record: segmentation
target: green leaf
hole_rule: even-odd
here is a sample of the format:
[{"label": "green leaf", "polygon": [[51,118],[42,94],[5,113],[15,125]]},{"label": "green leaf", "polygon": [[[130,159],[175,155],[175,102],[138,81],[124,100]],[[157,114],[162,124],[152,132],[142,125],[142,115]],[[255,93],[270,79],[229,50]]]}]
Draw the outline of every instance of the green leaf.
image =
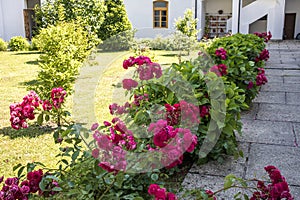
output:
[{"label": "green leaf", "polygon": [[89,133],[86,131],[84,131],[84,138],[88,139],[89,137]]},{"label": "green leaf", "polygon": [[37,123],[40,125],[42,125],[43,121],[43,114],[42,113],[38,116],[37,121]]},{"label": "green leaf", "polygon": [[45,115],[45,121],[49,122],[48,121],[50,120],[50,116],[49,115]]},{"label": "green leaf", "polygon": [[17,176],[20,177],[21,177],[23,172],[25,168],[25,166],[22,166],[18,171]]},{"label": "green leaf", "polygon": [[62,188],[58,187],[54,187],[53,189],[52,187],[52,191],[54,191],[58,192],[62,191]]},{"label": "green leaf", "polygon": [[231,187],[233,183],[231,179],[227,179],[224,183],[224,189],[227,189]]},{"label": "green leaf", "polygon": [[45,178],[57,181],[59,181],[59,178],[53,175],[48,175],[46,176],[45,177]]},{"label": "green leaf", "polygon": [[124,174],[125,173],[121,172],[117,174],[115,183],[113,184],[119,188],[122,188],[122,185],[124,181]]},{"label": "green leaf", "polygon": [[249,199],[248,195],[245,194],[243,195],[245,200],[249,200]]},{"label": "green leaf", "polygon": [[13,167],[13,171],[15,171],[20,167],[23,165],[19,163],[18,165],[17,163],[17,165]]},{"label": "green leaf", "polygon": [[151,173],[151,178],[153,181],[157,181],[159,177],[158,174],[154,173],[152,175]]},{"label": "green leaf", "polygon": [[65,159],[63,159],[60,161],[67,165],[69,165],[68,161]]},{"label": "green leaf", "polygon": [[226,189],[230,188],[233,184],[233,182],[236,178],[235,175],[231,174],[230,174],[225,177],[224,188]]},{"label": "green leaf", "polygon": [[45,183],[44,178],[40,181],[39,186],[39,188],[43,191],[47,190],[46,189],[46,187]]},{"label": "green leaf", "polygon": [[234,195],[234,199],[237,199],[241,194],[241,192],[238,192],[238,193]]},{"label": "green leaf", "polygon": [[72,155],[72,161],[75,162],[75,161],[79,155],[80,151],[75,151]]}]

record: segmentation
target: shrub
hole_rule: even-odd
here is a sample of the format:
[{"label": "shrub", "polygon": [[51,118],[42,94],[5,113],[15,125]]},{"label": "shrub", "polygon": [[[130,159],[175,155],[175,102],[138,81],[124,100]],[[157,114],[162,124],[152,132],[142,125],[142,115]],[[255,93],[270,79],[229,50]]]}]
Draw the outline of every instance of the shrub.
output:
[{"label": "shrub", "polygon": [[133,43],[134,39],[135,30],[128,30],[130,31],[125,31],[112,36],[103,41],[99,46],[99,48],[105,51],[116,51],[129,50]]},{"label": "shrub", "polygon": [[36,38],[34,36],[31,40],[30,49],[32,51],[38,50],[38,43],[37,45],[38,42]]},{"label": "shrub", "polygon": [[6,51],[7,49],[7,44],[1,37],[0,39],[0,51]]},{"label": "shrub", "polygon": [[12,37],[9,42],[9,47],[11,51],[25,51],[29,49],[30,45],[26,38],[24,38],[21,36],[14,36],[16,37]]},{"label": "shrub", "polygon": [[191,9],[187,9],[184,14],[184,16],[183,18],[179,17],[175,22],[175,27],[177,31],[179,31],[185,35],[189,37],[193,37],[196,38],[198,32],[196,27],[197,25],[197,19],[194,18],[194,15],[192,10]]},{"label": "shrub", "polygon": [[240,88],[244,90],[246,94],[246,102],[249,103],[255,98],[258,93],[259,87],[267,81],[264,74],[264,70],[260,70],[265,66],[265,62],[268,58],[268,52],[265,48],[264,39],[257,36],[253,34],[235,34],[235,35],[228,37],[219,38],[214,40],[206,50],[213,59],[217,65],[220,64],[225,64],[228,68],[227,80],[236,84]]},{"label": "shrub", "polygon": [[99,38],[104,41],[105,40],[111,38],[115,35],[122,34],[123,36],[123,32],[127,32],[131,30],[132,26],[128,18],[123,0],[105,0],[104,3],[107,9],[104,13],[105,19],[101,25],[100,29],[99,29],[98,33]]},{"label": "shrub", "polygon": [[42,28],[46,28],[50,25],[55,25],[61,21],[70,22],[75,21],[80,24],[87,31],[100,36],[100,27],[104,20],[104,12],[106,9],[104,5],[103,1],[95,0],[74,0],[70,1],[62,0],[47,0],[43,2],[42,7],[35,7],[36,15],[35,19],[37,24],[37,30],[35,34],[38,34]]},{"label": "shrub", "polygon": [[47,29],[42,29],[40,33],[36,38],[36,43],[39,50],[43,53],[40,57],[40,61],[39,65],[41,69],[38,74],[37,85],[33,88],[39,95],[43,99],[49,99],[50,95],[51,89],[61,87],[65,89],[69,94],[72,93],[72,88],[79,71],[79,69],[82,64],[89,55],[93,46],[89,41],[96,40],[78,25],[73,23],[67,23],[63,22],[54,26],[50,25]]},{"label": "shrub", "polygon": [[194,50],[198,48],[197,46],[198,42],[193,37],[189,37],[182,33],[178,31],[174,32],[174,33],[167,37],[163,37],[160,35],[153,39],[145,39],[137,42],[140,46],[143,42],[143,44],[153,50],[159,50],[178,51],[186,51],[188,52]]}]

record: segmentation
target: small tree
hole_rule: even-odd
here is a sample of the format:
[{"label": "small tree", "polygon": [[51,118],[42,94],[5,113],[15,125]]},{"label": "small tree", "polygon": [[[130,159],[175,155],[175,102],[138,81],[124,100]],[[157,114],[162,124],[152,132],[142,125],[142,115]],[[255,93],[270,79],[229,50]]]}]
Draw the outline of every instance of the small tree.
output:
[{"label": "small tree", "polygon": [[132,26],[127,16],[127,14],[123,0],[105,0],[105,4],[107,8],[108,9],[104,12],[105,18],[104,22],[102,23],[99,38],[104,41],[112,36],[116,35],[123,32],[128,31],[132,29]]},{"label": "small tree", "polygon": [[184,16],[183,18],[179,17],[175,22],[175,26],[176,30],[180,31],[181,32],[185,35],[189,37],[193,37],[196,38],[198,31],[196,27],[197,26],[197,22],[198,20],[193,17],[193,12],[191,9],[187,9],[184,14]]},{"label": "small tree", "polygon": [[[179,17],[175,22],[175,26],[176,30],[182,33],[181,37],[179,38],[175,37],[174,43],[175,43],[183,48],[188,51],[188,55],[189,55],[191,50],[196,47],[195,42],[196,38],[197,40],[197,35],[198,31],[196,27],[197,26],[197,22],[198,20],[193,17],[194,15],[192,10],[191,9],[187,9],[184,14],[184,16],[183,18]],[[181,51],[178,56],[179,60],[180,63],[182,54]],[[179,34],[177,33],[177,35],[181,35]]]},{"label": "small tree", "polygon": [[54,88],[62,87],[70,94],[72,93],[74,84],[82,64],[89,55],[91,50],[89,41],[92,41],[91,35],[80,26],[74,23],[61,22],[55,26],[51,25],[46,28],[41,30],[39,35],[36,37],[38,49],[43,53],[40,57],[39,65],[41,70],[38,72],[37,83],[33,88],[39,95],[43,99],[50,99],[51,90]]}]

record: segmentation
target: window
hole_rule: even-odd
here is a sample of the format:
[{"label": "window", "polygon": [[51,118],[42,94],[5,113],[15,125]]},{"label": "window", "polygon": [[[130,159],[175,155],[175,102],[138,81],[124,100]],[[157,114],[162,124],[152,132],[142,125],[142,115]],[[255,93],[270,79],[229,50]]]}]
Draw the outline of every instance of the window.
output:
[{"label": "window", "polygon": [[156,28],[168,28],[168,2],[166,1],[154,1],[153,4],[153,27]]}]

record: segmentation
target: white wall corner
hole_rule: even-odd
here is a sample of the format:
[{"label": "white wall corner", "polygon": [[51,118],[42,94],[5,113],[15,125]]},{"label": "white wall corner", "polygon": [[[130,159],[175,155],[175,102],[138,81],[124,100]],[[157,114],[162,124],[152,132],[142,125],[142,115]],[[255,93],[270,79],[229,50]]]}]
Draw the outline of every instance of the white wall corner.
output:
[{"label": "white wall corner", "polygon": [[232,0],[232,33],[234,34],[238,33],[239,16],[239,8],[240,10],[239,5],[240,5],[239,0]]},{"label": "white wall corner", "polygon": [[0,38],[4,39],[4,40],[7,38],[4,38],[4,25],[3,16],[3,12],[2,1],[0,1]]},{"label": "white wall corner", "polygon": [[276,0],[276,2],[274,8],[270,9],[270,11],[268,15],[267,30],[268,32],[269,30],[272,34],[272,39],[277,40],[282,40],[283,38],[283,32],[285,13],[285,0]]},{"label": "white wall corner", "polygon": [[200,39],[203,37],[205,30],[205,12],[206,14],[205,9],[205,4],[204,0],[196,0],[198,1],[197,4],[197,16],[198,20],[197,24],[198,34],[197,38]]}]

